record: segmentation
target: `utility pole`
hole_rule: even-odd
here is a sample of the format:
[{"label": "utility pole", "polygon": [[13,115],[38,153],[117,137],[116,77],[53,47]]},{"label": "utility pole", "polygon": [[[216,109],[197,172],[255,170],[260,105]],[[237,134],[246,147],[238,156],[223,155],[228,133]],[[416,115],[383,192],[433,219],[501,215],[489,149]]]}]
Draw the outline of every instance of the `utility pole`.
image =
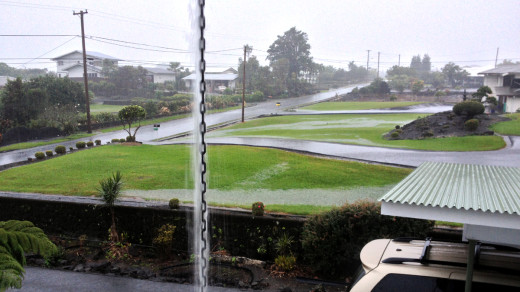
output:
[{"label": "utility pole", "polygon": [[380,57],[380,52],[378,52],[378,65],[377,69],[378,67],[377,72],[377,78],[379,78],[379,71]]},{"label": "utility pole", "polygon": [[245,98],[245,92],[246,74],[246,53],[248,54],[252,52],[252,47],[249,47],[249,45],[245,45],[244,48],[244,52],[243,71],[243,83],[242,102],[242,116],[241,121],[244,122],[244,116]]},{"label": "utility pole", "polygon": [[84,83],[85,91],[86,106],[87,120],[87,133],[92,133],[91,124],[90,108],[89,95],[88,85],[87,66],[86,58],[85,39],[84,26],[83,15],[88,13],[87,9],[84,11],[80,11],[79,13],[75,13],[75,11],[73,11],[73,15],[80,15],[81,23],[82,42],[83,54]]},{"label": "utility pole", "polygon": [[400,67],[400,55],[399,53],[398,63],[398,67]]},{"label": "utility pole", "polygon": [[497,47],[497,50],[495,62],[495,69],[497,66],[498,57],[499,51],[499,47]]},{"label": "utility pole", "polygon": [[369,70],[369,62],[370,50],[367,50],[368,53],[367,58],[367,69],[366,67],[367,71],[367,80],[369,80],[369,75],[370,77]]}]

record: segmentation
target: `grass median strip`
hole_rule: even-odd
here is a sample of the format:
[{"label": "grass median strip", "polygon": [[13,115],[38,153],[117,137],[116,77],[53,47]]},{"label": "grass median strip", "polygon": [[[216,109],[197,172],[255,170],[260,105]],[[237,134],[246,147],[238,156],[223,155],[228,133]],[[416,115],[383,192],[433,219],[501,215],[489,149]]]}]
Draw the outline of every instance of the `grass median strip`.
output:
[{"label": "grass median strip", "polygon": [[441,151],[480,151],[502,149],[505,145],[503,138],[496,136],[476,136],[433,138],[427,138],[419,140],[386,140],[382,136],[397,125],[402,126],[418,118],[418,114],[346,114],[344,115],[307,115],[266,117],[227,127],[210,133],[209,137],[264,137],[298,139],[373,146]]},{"label": "grass median strip", "polygon": [[301,108],[305,110],[326,111],[356,110],[380,109],[387,108],[403,107],[416,105],[420,104],[424,104],[426,102],[323,102]]},{"label": "grass median strip", "polygon": [[[276,191],[276,197],[284,197],[271,201],[275,205],[314,205],[321,206],[329,200],[325,205],[338,205],[334,202],[355,200],[359,197],[348,198],[350,192],[345,192],[345,198],[341,198],[341,191],[377,187],[385,188],[402,180],[411,170],[407,169],[320,158],[273,149],[238,146],[210,146],[208,158],[209,170],[208,181],[210,189],[218,190],[227,196],[221,200],[216,196],[210,199],[216,203],[243,205],[247,202],[269,197],[269,191]],[[182,145],[153,146],[149,145],[134,146],[108,145],[85,150],[44,161],[0,172],[0,190],[7,191],[73,195],[96,195],[99,181],[117,170],[122,172],[126,189],[133,190],[190,189],[193,184],[190,168],[190,150],[188,146]],[[327,193],[319,192],[323,189],[334,190],[334,198],[321,198]],[[241,196],[247,197],[247,201],[239,200]]]}]

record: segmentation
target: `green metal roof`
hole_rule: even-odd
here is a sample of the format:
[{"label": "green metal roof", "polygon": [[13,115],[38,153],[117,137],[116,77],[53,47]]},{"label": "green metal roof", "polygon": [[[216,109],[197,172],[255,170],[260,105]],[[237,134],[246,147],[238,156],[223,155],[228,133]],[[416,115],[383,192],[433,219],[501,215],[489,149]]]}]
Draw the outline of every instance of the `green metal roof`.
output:
[{"label": "green metal roof", "polygon": [[515,214],[520,215],[520,168],[447,163],[428,162],[423,164],[381,198],[379,201],[405,204],[469,210],[479,210],[485,212]]}]

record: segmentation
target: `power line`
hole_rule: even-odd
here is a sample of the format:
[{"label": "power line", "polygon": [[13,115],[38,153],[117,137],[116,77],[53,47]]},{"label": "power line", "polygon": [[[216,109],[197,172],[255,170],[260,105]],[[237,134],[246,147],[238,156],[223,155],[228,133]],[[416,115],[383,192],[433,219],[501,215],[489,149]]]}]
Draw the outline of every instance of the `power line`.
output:
[{"label": "power line", "polygon": [[73,40],[78,36],[75,36],[70,39],[54,48],[49,51],[48,51],[41,55],[26,62],[21,65],[24,65],[28,63],[32,62],[32,61],[42,57],[43,56],[57,49]]}]

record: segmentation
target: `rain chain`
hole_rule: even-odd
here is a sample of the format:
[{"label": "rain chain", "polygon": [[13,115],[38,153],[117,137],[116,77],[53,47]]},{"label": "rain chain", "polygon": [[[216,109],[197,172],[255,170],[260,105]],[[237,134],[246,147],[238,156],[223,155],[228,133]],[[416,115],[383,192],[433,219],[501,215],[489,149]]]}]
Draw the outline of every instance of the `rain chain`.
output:
[{"label": "rain chain", "polygon": [[206,131],[205,114],[206,109],[205,108],[205,71],[206,63],[204,58],[205,46],[204,29],[205,31],[205,19],[204,12],[205,0],[199,0],[200,15],[199,19],[200,33],[199,47],[200,51],[200,62],[199,67],[201,76],[200,87],[199,87],[201,96],[200,107],[201,120],[200,125],[200,139],[201,170],[201,216],[201,244],[200,257],[202,269],[201,268],[202,275],[200,275],[202,282],[200,285],[201,291],[205,291],[208,284],[207,278],[208,260],[206,257],[206,252],[208,243],[207,234],[207,223],[206,218],[207,212],[206,191],[207,185],[205,180],[206,170],[206,164],[205,160],[206,150],[205,135]]}]

